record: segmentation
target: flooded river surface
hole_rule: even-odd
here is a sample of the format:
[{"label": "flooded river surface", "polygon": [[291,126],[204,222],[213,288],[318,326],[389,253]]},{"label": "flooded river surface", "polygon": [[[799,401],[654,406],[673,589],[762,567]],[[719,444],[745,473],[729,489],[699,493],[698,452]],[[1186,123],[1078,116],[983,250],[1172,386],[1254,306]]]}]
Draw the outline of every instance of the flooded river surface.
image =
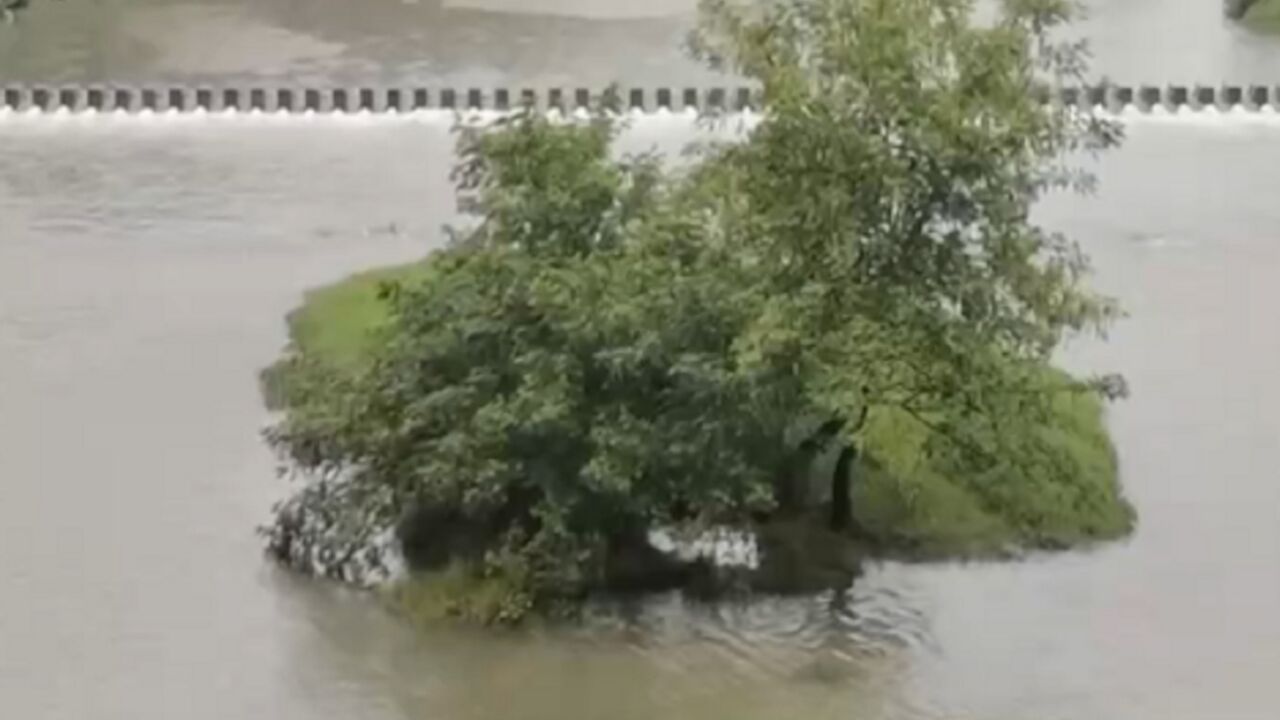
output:
[{"label": "flooded river surface", "polygon": [[[283,316],[304,289],[364,267],[415,257],[436,244],[454,205],[447,183],[451,144],[446,120],[146,119],[0,117],[0,716],[27,720],[250,719],[464,720],[733,718],[1266,720],[1280,715],[1280,413],[1280,321],[1280,203],[1280,122],[1201,118],[1134,123],[1127,147],[1104,160],[1096,198],[1054,197],[1041,209],[1046,222],[1075,233],[1097,260],[1099,286],[1120,296],[1131,315],[1106,343],[1080,344],[1068,354],[1074,366],[1127,372],[1135,394],[1111,413],[1128,489],[1142,516],[1138,533],[1126,544],[1012,564],[877,565],[844,594],[707,607],[666,596],[628,606],[601,607],[580,627],[502,635],[457,629],[415,634],[366,598],[276,571],[262,559],[254,528],[283,489],[257,433],[266,420],[254,379],[284,343]],[[638,119],[627,144],[674,149],[691,136],[686,120]]]},{"label": "flooded river surface", "polygon": [[[258,433],[266,421],[255,379],[284,343],[283,317],[306,289],[366,267],[417,257],[437,244],[455,205],[447,181],[452,144],[446,119],[0,118],[0,717],[27,720],[598,720],[839,718],[843,720],[1266,720],[1280,717],[1280,323],[1280,120],[1199,116],[1134,122],[1127,145],[1101,162],[1097,197],[1053,197],[1040,209],[1045,222],[1076,235],[1098,264],[1097,285],[1119,296],[1130,314],[1108,342],[1073,345],[1065,359],[1075,367],[1126,372],[1135,393],[1110,414],[1128,491],[1141,513],[1138,533],[1127,543],[1013,564],[875,565],[845,593],[709,607],[668,595],[628,605],[596,607],[582,626],[503,635],[456,628],[414,633],[365,597],[277,571],[263,560],[254,529],[284,489]],[[629,3],[597,0],[71,0],[35,2],[16,28],[0,28],[0,82],[385,83],[494,87],[630,84],[679,87],[716,81],[680,53],[694,0]],[[1086,25],[1102,73],[1124,83],[1277,83],[1280,44],[1223,22],[1217,1],[1093,0]],[[675,150],[692,135],[685,119],[638,119],[627,144]]]},{"label": "flooded river surface", "polygon": [[[0,32],[0,81],[134,83],[386,83],[483,88],[628,85],[678,87],[714,82],[717,77],[686,58],[682,47],[698,0],[322,0],[36,0],[14,31]],[[1078,32],[1092,42],[1098,72],[1114,81],[1131,84],[1276,84],[1280,79],[1280,40],[1259,35],[1223,18],[1220,0],[1083,0],[1087,15]]]}]

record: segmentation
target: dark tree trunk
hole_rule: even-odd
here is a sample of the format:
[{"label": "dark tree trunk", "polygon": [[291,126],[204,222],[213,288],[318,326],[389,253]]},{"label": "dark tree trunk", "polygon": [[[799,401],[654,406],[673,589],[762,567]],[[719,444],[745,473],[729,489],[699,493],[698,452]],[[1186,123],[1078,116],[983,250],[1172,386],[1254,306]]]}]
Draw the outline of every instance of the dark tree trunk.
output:
[{"label": "dark tree trunk", "polygon": [[832,531],[845,531],[850,527],[852,519],[851,490],[851,474],[852,466],[857,454],[855,449],[850,445],[842,449],[835,466],[832,479],[831,498],[830,527]]},{"label": "dark tree trunk", "polygon": [[779,510],[784,513],[799,509],[803,499],[797,485],[804,483],[814,459],[841,430],[844,425],[843,420],[833,419],[826,422],[800,444],[786,465],[783,474],[775,481],[774,496]]}]

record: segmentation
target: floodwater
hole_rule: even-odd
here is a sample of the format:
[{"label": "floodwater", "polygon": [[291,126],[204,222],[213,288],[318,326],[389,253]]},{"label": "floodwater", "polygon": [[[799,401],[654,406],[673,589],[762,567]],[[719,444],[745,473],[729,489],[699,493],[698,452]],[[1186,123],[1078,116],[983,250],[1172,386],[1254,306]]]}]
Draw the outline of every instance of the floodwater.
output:
[{"label": "floodwater", "polygon": [[[0,716],[36,720],[347,720],[554,720],[795,717],[852,720],[1274,720],[1280,713],[1280,399],[1280,282],[1280,119],[1199,115],[1134,121],[1127,146],[1103,160],[1097,197],[1054,197],[1040,209],[1044,221],[1075,234],[1096,259],[1099,286],[1119,296],[1131,314],[1107,342],[1079,343],[1067,355],[1075,367],[1125,371],[1135,392],[1110,415],[1129,492],[1142,516],[1131,542],[1012,564],[877,565],[843,594],[706,607],[670,595],[629,606],[597,608],[584,627],[508,635],[452,629],[416,634],[364,597],[277,571],[262,560],[253,530],[283,489],[257,431],[266,421],[254,379],[284,343],[283,316],[308,288],[365,267],[415,257],[437,244],[454,207],[447,183],[451,143],[445,118],[0,117]],[[40,0],[11,28],[0,27],[0,81],[399,83],[466,86],[687,85],[711,79],[678,51],[693,0],[628,4],[587,0],[212,0]],[[1089,31],[1102,71],[1121,82],[1276,82],[1280,45],[1222,22],[1216,1],[1094,0]],[[651,117],[636,121],[629,146],[674,149],[692,136],[685,118]]]},{"label": "floodwater", "polygon": [[[584,627],[508,635],[453,629],[417,635],[366,598],[274,570],[262,560],[253,530],[282,488],[256,432],[266,420],[254,379],[283,343],[282,317],[304,289],[359,268],[414,257],[435,244],[453,207],[446,181],[451,142],[444,117],[380,119],[8,117],[0,119],[0,611],[0,715],[26,719],[248,718],[397,720],[566,718],[1125,719],[1274,718],[1280,710],[1280,486],[1280,387],[1274,367],[1280,352],[1280,232],[1280,121],[1199,117],[1137,121],[1125,148],[1102,161],[1099,196],[1054,198],[1042,208],[1045,221],[1076,234],[1098,261],[1100,287],[1119,295],[1132,315],[1107,343],[1083,343],[1069,353],[1072,365],[1127,372],[1135,392],[1111,414],[1127,485],[1141,513],[1141,529],[1129,543],[1013,564],[877,565],[844,594],[705,607],[668,596],[626,607],[601,607]],[[637,119],[627,146],[674,149],[693,135],[685,118]]]},{"label": "floodwater", "polygon": [[[697,3],[689,0],[293,0],[36,0],[14,29],[0,31],[0,81],[134,83],[386,83],[465,87],[599,87],[612,82],[649,87],[707,84],[717,77],[687,59],[681,48]],[[1220,0],[1084,0],[1088,16],[1079,29],[1091,41],[1099,74],[1124,84],[1275,84],[1280,74],[1280,40],[1256,34],[1223,18]]]}]

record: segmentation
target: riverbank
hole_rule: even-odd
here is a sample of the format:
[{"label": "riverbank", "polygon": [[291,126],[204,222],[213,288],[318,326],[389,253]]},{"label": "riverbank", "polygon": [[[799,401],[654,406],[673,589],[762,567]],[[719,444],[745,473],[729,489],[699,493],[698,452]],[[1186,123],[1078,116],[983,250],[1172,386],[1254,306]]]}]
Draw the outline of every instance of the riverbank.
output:
[{"label": "riverbank", "polygon": [[[751,586],[771,591],[806,590],[852,576],[862,561],[870,557],[929,560],[1011,557],[1027,551],[1063,549],[1124,537],[1134,528],[1134,514],[1120,489],[1116,456],[1106,431],[1103,404],[1092,394],[1063,393],[1041,427],[1019,429],[1045,440],[1058,469],[1042,478],[1018,477],[1000,466],[978,474],[961,469],[946,453],[930,450],[930,431],[917,420],[893,409],[871,412],[864,433],[864,454],[852,470],[852,531],[844,536],[826,532],[818,513],[812,522],[765,522],[754,529],[764,561]],[[377,352],[381,332],[392,320],[385,296],[401,283],[408,287],[431,271],[427,262],[421,262],[358,273],[341,282],[313,290],[289,317],[290,348],[283,359],[263,373],[264,396],[274,408],[288,408],[295,367],[318,362],[344,372],[357,373]],[[521,596],[500,579],[471,578],[456,563],[401,585],[390,593],[394,601],[417,618],[458,616],[492,620],[521,614]],[[623,585],[633,588],[664,588],[696,578],[648,562]],[[832,476],[831,458],[814,462],[810,472],[817,485]],[[645,571],[662,577],[645,580]]]}]

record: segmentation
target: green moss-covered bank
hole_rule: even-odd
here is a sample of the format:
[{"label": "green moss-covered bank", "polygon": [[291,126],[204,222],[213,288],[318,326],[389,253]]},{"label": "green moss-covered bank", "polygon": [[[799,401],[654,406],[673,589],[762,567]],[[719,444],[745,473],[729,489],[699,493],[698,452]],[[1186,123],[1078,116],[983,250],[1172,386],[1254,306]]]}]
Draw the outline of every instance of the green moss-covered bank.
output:
[{"label": "green moss-covered bank", "polygon": [[[1000,468],[972,473],[952,454],[930,445],[930,432],[919,420],[891,409],[871,413],[866,423],[862,457],[852,469],[853,526],[848,534],[834,534],[823,527],[825,514],[767,520],[757,530],[764,554],[758,587],[779,591],[813,589],[854,571],[860,560],[870,555],[924,560],[1007,556],[1030,550],[1063,549],[1122,537],[1132,530],[1135,517],[1118,483],[1116,455],[1106,432],[1103,403],[1093,394],[1064,393],[1054,405],[1055,414],[1036,427],[1007,428],[1010,433],[1036,433],[1048,440],[1058,471],[1038,477],[1016,477]],[[289,316],[290,346],[285,358],[264,373],[265,395],[277,407],[288,406],[288,384],[298,376],[291,369],[316,362],[357,374],[375,352],[389,317],[385,295],[397,282],[410,286],[430,272],[427,262],[368,271],[308,293],[303,305]],[[456,561],[389,591],[396,604],[421,620],[449,616],[488,620],[521,616],[528,601],[509,578],[481,577]],[[665,587],[698,579],[641,558],[619,585],[629,587]],[[830,466],[810,469],[818,484],[830,477]],[[636,578],[636,573],[664,573],[662,578]]]},{"label": "green moss-covered bank", "polygon": [[1247,27],[1260,32],[1271,33],[1280,33],[1280,0],[1257,0],[1249,4],[1240,21]]},{"label": "green moss-covered bank", "polygon": [[354,275],[340,282],[315,289],[307,293],[303,304],[286,318],[291,342],[286,356],[263,372],[261,377],[264,399],[271,409],[283,409],[286,405],[287,383],[290,377],[289,369],[304,358],[323,362],[344,369],[355,370],[368,356],[377,338],[377,328],[386,322],[388,307],[380,292],[391,283],[409,281],[426,271],[424,262],[376,269]]}]

